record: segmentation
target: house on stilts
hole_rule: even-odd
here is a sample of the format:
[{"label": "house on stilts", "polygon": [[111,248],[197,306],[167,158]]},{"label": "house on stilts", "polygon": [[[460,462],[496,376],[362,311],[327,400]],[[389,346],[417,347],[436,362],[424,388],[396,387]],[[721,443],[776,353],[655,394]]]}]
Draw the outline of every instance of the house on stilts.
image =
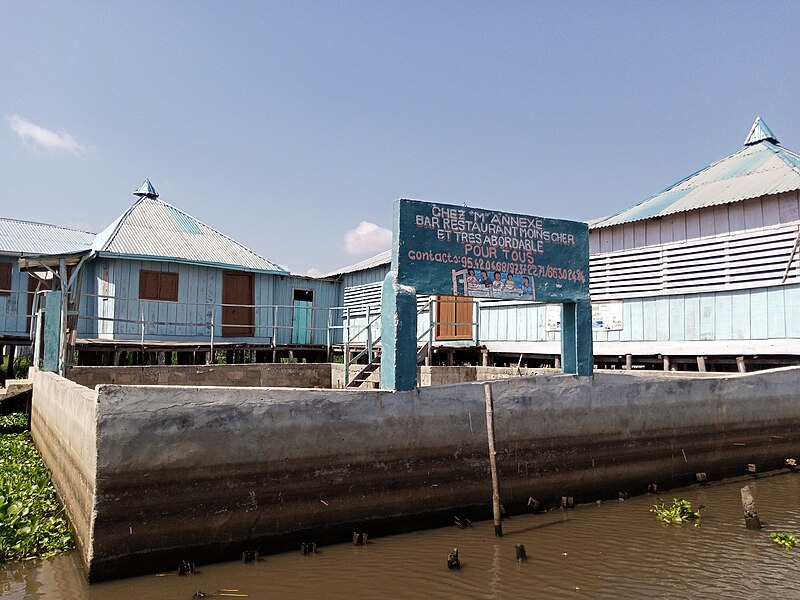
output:
[{"label": "house on stilts", "polygon": [[[590,291],[593,307],[593,339],[595,363],[597,368],[649,368],[673,370],[745,370],[800,363],[800,155],[783,147],[760,117],[753,124],[742,148],[623,211],[590,223]],[[427,300],[425,326],[432,322],[432,360],[438,364],[524,364],[530,366],[557,366],[560,349],[560,306],[475,298],[470,302],[459,302],[453,297],[438,297]],[[342,287],[340,301],[356,323],[379,310],[381,283],[390,266],[389,252],[328,275],[337,278]]]},{"label": "house on stilts", "polygon": [[[295,275],[161,199],[148,179],[136,192],[136,202],[105,230],[96,235],[48,226],[0,220],[0,298],[0,316],[4,316],[3,343],[24,343],[33,332],[29,316],[37,311],[37,290],[61,290],[65,334],[59,354],[60,371],[73,364],[202,364],[220,362],[330,361],[339,354],[347,365],[361,363],[366,377],[376,371],[380,355],[381,284],[390,268],[389,251],[317,278]],[[673,370],[745,370],[800,363],[800,155],[783,147],[761,118],[757,118],[740,149],[629,208],[590,223],[590,291],[593,307],[593,342],[596,368],[651,368]],[[516,365],[532,367],[560,367],[560,307],[509,298],[418,297],[418,359],[429,364]]]}]

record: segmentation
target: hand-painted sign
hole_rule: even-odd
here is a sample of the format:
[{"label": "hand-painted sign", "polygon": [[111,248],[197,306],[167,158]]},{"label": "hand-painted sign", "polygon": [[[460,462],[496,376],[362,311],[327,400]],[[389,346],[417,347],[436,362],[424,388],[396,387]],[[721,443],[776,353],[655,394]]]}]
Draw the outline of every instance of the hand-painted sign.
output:
[{"label": "hand-painted sign", "polygon": [[589,299],[589,274],[588,227],[586,223],[499,212],[469,207],[399,199],[395,208],[395,243],[393,251],[393,269],[397,272],[398,284],[413,286],[419,294],[433,294],[545,301],[577,301]]}]

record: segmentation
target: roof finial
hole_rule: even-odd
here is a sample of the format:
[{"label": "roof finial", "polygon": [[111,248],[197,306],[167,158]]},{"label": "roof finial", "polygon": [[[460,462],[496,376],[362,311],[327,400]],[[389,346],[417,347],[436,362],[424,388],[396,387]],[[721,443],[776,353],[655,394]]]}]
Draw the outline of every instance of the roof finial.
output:
[{"label": "roof finial", "polygon": [[158,193],[148,178],[146,178],[139,188],[133,193],[141,198],[145,197],[154,199],[159,197]]},{"label": "roof finial", "polygon": [[758,116],[752,126],[745,140],[744,145],[746,146],[755,144],[765,140],[775,144],[780,144],[774,134],[764,122],[760,116]]}]

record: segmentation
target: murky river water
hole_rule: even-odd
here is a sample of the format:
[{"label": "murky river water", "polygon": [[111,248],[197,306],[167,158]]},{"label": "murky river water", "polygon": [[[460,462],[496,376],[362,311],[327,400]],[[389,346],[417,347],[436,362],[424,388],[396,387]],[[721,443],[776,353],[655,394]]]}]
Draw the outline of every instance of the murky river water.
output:
[{"label": "murky river water", "polygon": [[[470,529],[446,528],[370,540],[366,547],[347,544],[322,547],[317,554],[304,556],[299,552],[267,556],[255,564],[237,562],[203,566],[194,575],[179,577],[175,574],[148,576],[86,586],[75,555],[0,566],[0,592],[3,599],[128,600],[141,598],[189,600],[199,590],[211,597],[263,599],[446,598],[673,598],[677,599],[778,598],[800,599],[800,548],[786,550],[770,540],[769,531],[788,531],[800,536],[800,473],[790,473],[665,492],[664,500],[680,497],[705,506],[699,526],[659,524],[648,510],[657,498],[651,495],[626,500],[579,506],[572,510],[517,516],[503,521],[504,537],[496,539],[491,521],[473,524]],[[746,530],[742,516],[740,489],[746,483],[751,487],[764,528],[760,531]],[[460,570],[447,570],[447,555],[456,546],[463,566]],[[520,563],[515,558],[515,544],[525,544],[529,560]]]}]

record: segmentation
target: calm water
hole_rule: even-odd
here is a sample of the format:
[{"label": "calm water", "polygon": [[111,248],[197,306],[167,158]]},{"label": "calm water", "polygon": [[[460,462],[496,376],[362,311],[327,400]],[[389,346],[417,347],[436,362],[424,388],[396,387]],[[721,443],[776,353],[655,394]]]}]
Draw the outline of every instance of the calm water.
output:
[{"label": "calm water", "polygon": [[[0,570],[0,592],[4,599],[64,599],[73,600],[190,599],[199,589],[210,597],[263,599],[340,598],[449,598],[676,598],[781,598],[800,599],[800,546],[791,551],[778,546],[769,537],[770,531],[788,531],[800,536],[800,472],[665,492],[664,498],[682,497],[707,507],[702,511],[701,526],[659,524],[649,510],[656,496],[579,506],[572,510],[514,517],[504,521],[504,538],[494,538],[492,522],[481,522],[462,530],[454,527],[370,540],[369,545],[358,547],[348,543],[320,548],[319,553],[304,557],[300,552],[269,556],[256,563],[229,563],[199,567],[200,572],[190,576],[148,576],[89,586],[84,583],[75,555],[7,565]],[[744,528],[739,490],[746,482],[753,493],[764,529],[754,532]],[[462,563],[461,571],[449,571],[445,565],[451,548],[458,547]],[[523,543],[529,560],[516,562],[514,545]]]}]

